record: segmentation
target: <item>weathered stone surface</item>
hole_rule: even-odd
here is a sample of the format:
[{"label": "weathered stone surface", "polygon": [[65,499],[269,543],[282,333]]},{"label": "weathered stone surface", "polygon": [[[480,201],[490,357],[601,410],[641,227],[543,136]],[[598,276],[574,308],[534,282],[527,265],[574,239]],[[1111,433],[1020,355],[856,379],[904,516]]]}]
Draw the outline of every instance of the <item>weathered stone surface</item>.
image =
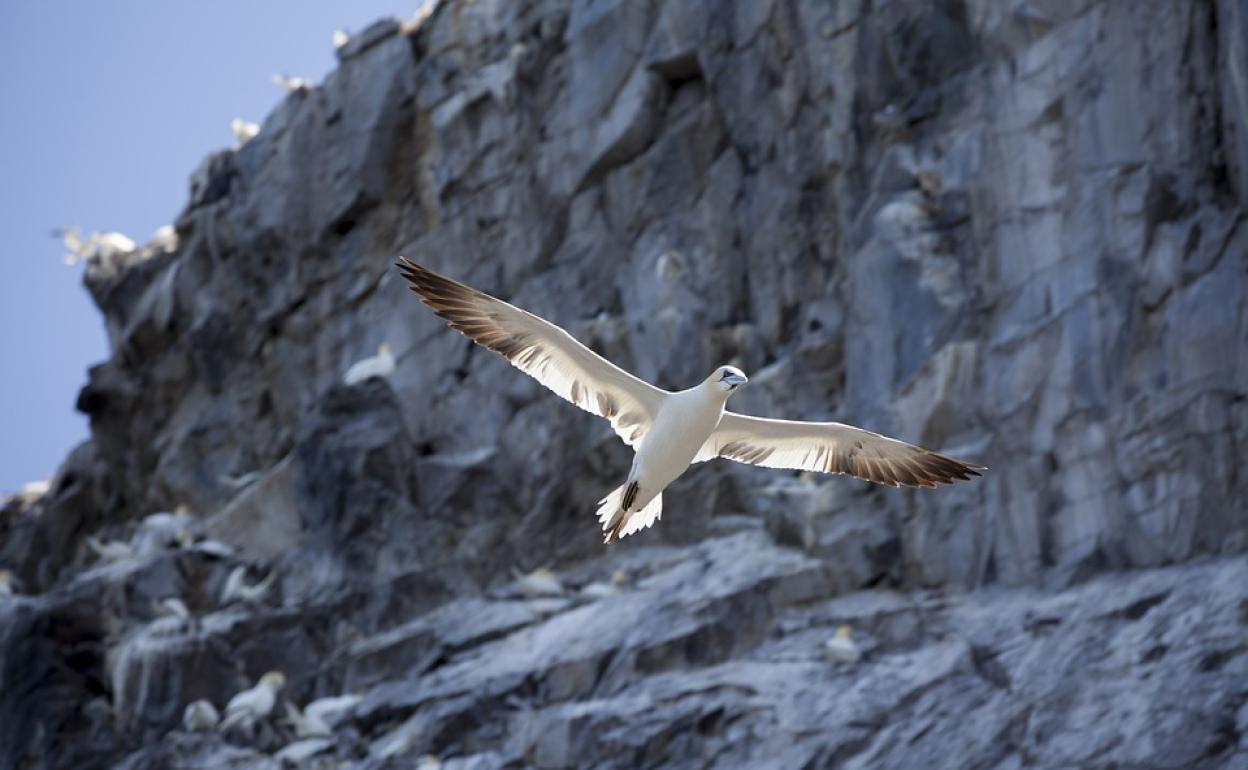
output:
[{"label": "weathered stone surface", "polygon": [[[1239,767],[1248,764],[1248,510],[1248,297],[1248,101],[1244,3],[953,0],[933,3],[568,0],[442,0],[419,25],[381,22],[353,37],[324,84],[291,92],[243,147],[213,154],[194,173],[176,244],[91,261],[85,282],[103,314],[111,351],[77,399],[93,428],[43,492],[17,496],[0,509],[0,568],[13,571],[17,597],[0,596],[0,767],[278,767],[303,751],[305,767],[417,768],[426,754],[449,767]],[[735,408],[793,418],[845,420],[987,463],[984,479],[932,493],[708,462],[671,486],[660,525],[607,550],[587,514],[627,471],[630,454],[604,427],[453,333],[409,295],[390,267],[401,252],[551,319],[614,361],[664,387],[685,388],[725,361],[752,375]],[[252,735],[186,734],[177,724],[185,704],[206,697],[218,707],[268,670],[284,671],[291,704],[358,690],[366,701],[324,744],[298,744],[280,709]],[[506,591],[514,573],[544,566],[559,572],[568,593],[529,602]],[[389,341],[399,361],[392,377],[344,387],[342,372]],[[223,583],[238,566],[275,579],[263,599],[220,606]],[[183,505],[195,514],[186,536],[156,542],[140,531],[143,516]],[[864,658],[838,667],[822,658],[822,643],[847,624]],[[131,557],[105,565],[84,545],[88,535],[145,545]],[[190,617],[158,617],[157,603],[179,597]]]}]

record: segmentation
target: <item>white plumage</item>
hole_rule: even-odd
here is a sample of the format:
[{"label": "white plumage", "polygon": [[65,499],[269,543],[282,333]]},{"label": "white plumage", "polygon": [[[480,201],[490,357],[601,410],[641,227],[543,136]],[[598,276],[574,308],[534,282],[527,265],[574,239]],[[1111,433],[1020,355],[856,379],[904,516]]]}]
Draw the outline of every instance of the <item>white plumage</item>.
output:
[{"label": "white plumage", "polygon": [[154,231],[147,245],[159,251],[172,251],[177,249],[179,240],[175,227],[169,223],[161,226]]},{"label": "white plumage", "polygon": [[246,581],[246,566],[237,566],[228,576],[222,591],[221,600],[221,605],[227,605],[235,601],[251,602],[261,600],[269,589],[277,573],[271,571],[265,578],[254,584],[249,585]]},{"label": "white plumage", "polygon": [[330,727],[322,720],[308,715],[290,702],[285,702],[286,721],[295,731],[296,736],[300,738],[317,737],[324,737],[332,734]]},{"label": "white plumage", "polygon": [[363,700],[363,696],[356,694],[324,697],[310,702],[301,710],[291,703],[286,703],[286,715],[288,723],[294,728],[297,736],[301,738],[330,736],[337,725]]},{"label": "white plumage", "polygon": [[852,637],[852,629],[848,626],[840,626],[837,630],[835,635],[824,643],[824,653],[828,660],[835,663],[845,663],[852,664],[857,662],[861,657],[861,650]]},{"label": "white plumage", "polygon": [[208,731],[216,727],[220,720],[219,712],[211,702],[204,699],[200,699],[188,704],[184,710],[182,721],[183,728],[193,732]]},{"label": "white plumage", "polygon": [[247,121],[240,118],[233,118],[230,124],[231,130],[241,146],[257,136],[260,131],[260,126],[256,123]]},{"label": "white plumage", "polygon": [[81,261],[105,260],[136,251],[137,245],[134,240],[118,232],[94,232],[84,238],[77,226],[54,230],[54,235],[59,236],[68,251],[64,258],[65,264],[74,265]]},{"label": "white plumage", "polygon": [[528,598],[536,598],[563,595],[564,587],[558,577],[549,569],[545,567],[539,567],[526,575],[513,568],[514,586],[517,591]]},{"label": "white plumage", "polygon": [[105,562],[112,562],[130,558],[134,556],[134,550],[128,543],[112,540],[103,542],[94,536],[89,536],[84,540],[90,549]]},{"label": "white plumage", "polygon": [[274,83],[284,90],[290,93],[308,90],[311,86],[308,80],[298,77],[289,76],[282,73],[276,73],[271,77]]},{"label": "white plumage", "polygon": [[379,346],[377,355],[360,360],[347,369],[344,375],[343,380],[346,385],[354,385],[373,377],[387,378],[394,372],[396,365],[396,360],[393,354],[391,345],[386,341]]},{"label": "white plumage", "polygon": [[190,620],[191,616],[189,609],[183,600],[177,597],[167,597],[156,602],[157,611],[162,615],[184,621]]},{"label": "white plumage", "polygon": [[220,723],[220,729],[224,731],[236,725],[249,726],[268,717],[275,707],[278,693],[284,687],[286,680],[284,674],[278,671],[270,671],[263,675],[255,686],[234,695],[227,704],[224,714]]},{"label": "white plumage", "polygon": [[559,327],[521,309],[434,272],[401,256],[397,265],[421,300],[455,329],[504,358],[562,398],[609,421],[619,437],[636,450],[632,467],[623,484],[601,500],[597,515],[607,543],[645,528],[657,521],[662,514],[662,491],[692,464],[718,457],[766,467],[846,474],[881,484],[931,487],[979,475],[983,467],[847,425],[765,419],[725,411],[726,400],[749,379],[733,366],[719,366],[701,384],[683,391],[668,392],[640,380],[594,353]]},{"label": "white plumage", "polygon": [[310,717],[320,720],[331,728],[335,727],[345,719],[364,698],[361,694],[350,693],[336,696],[327,696],[311,701],[304,709],[304,713]]}]

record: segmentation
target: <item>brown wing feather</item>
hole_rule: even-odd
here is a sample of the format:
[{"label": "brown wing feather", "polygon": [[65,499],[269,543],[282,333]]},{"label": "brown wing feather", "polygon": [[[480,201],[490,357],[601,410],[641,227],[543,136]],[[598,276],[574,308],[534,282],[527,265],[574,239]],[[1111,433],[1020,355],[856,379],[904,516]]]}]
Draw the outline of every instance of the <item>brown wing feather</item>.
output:
[{"label": "brown wing feather", "polygon": [[985,467],[855,427],[832,422],[818,423],[766,419],[726,412],[719,426],[695,459],[699,461],[718,456],[753,465],[849,475],[872,482],[894,486],[931,487],[980,476]]},{"label": "brown wing feather", "polygon": [[618,435],[630,446],[635,445],[650,427],[666,392],[635,377],[594,353],[559,327],[524,310],[430,270],[404,257],[399,257],[396,266],[420,299],[453,328],[484,347],[497,353],[558,395],[585,410],[609,420]]}]

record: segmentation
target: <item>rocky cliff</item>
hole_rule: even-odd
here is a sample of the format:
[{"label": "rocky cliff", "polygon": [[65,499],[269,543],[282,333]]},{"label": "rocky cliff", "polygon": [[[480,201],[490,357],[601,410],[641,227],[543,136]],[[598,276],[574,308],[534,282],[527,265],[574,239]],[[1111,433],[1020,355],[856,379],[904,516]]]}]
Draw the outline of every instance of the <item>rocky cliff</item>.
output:
[{"label": "rocky cliff", "polygon": [[[1241,2],[880,1],[445,0],[414,23],[381,22],[340,48],[340,66],[321,85],[293,90],[244,146],[210,156],[195,173],[175,241],[92,261],[85,279],[106,320],[111,351],[78,397],[93,436],[70,454],[47,491],[10,498],[0,515],[0,560],[17,594],[0,598],[0,766],[7,767],[520,767],[1244,767],[1248,758],[1248,356],[1248,6]],[[672,486],[660,525],[606,549],[589,514],[628,469],[629,451],[605,428],[450,331],[406,292],[390,264],[400,252],[553,320],[613,360],[663,387],[688,387],[718,363],[737,362],[753,379],[734,404],[740,411],[852,422],[990,465],[984,480],[937,491],[904,491],[712,462]],[[243,733],[182,728],[183,707],[202,697],[218,707],[269,669],[286,673],[285,703],[354,691],[364,697],[328,736],[299,737],[278,708]],[[388,341],[399,359],[392,377],[343,386],[342,371]],[[846,625],[862,658],[830,662],[823,644]]]}]

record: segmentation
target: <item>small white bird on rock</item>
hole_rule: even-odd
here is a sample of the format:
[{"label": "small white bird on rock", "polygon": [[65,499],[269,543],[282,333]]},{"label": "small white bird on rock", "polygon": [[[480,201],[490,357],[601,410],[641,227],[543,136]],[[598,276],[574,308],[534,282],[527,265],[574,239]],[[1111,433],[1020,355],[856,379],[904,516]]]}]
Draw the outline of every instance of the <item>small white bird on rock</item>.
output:
[{"label": "small white bird on rock", "polygon": [[184,710],[182,724],[187,731],[196,732],[208,731],[216,727],[220,720],[219,712],[211,702],[205,699],[201,699],[188,704]]},{"label": "small white bird on rock", "polygon": [[539,567],[526,574],[513,567],[512,571],[515,578],[513,585],[518,592],[530,599],[536,598],[563,595],[564,587],[558,577],[549,569],[545,567]]},{"label": "small white bird on rock", "polygon": [[434,272],[402,256],[396,264],[413,291],[449,325],[482,346],[492,350],[560,396],[583,409],[607,419],[619,437],[636,452],[626,481],[600,501],[598,517],[606,543],[636,532],[658,521],[662,511],[662,491],[691,465],[719,457],[766,467],[845,474],[881,484],[932,487],[977,475],[985,468],[855,427],[833,422],[802,422],[753,417],[724,410],[727,400],[748,379],[734,366],[718,366],[701,384],[675,393],[660,389],[613,365],[571,337],[566,331],[528,312]]},{"label": "small white bird on rock", "polygon": [[852,628],[846,625],[841,625],[837,630],[834,636],[824,643],[824,655],[830,662],[852,664],[858,662],[861,657],[861,650],[852,637]]},{"label": "small white bird on rock", "polygon": [[323,720],[310,715],[300,709],[288,700],[284,705],[286,713],[285,720],[294,730],[297,738],[320,737],[325,737],[332,734],[332,730]]},{"label": "small white bird on rock", "polygon": [[173,512],[157,512],[144,517],[140,523],[144,529],[167,532],[172,535],[181,529],[194,523],[195,520],[188,507],[180,506]]},{"label": "small white bird on rock", "polygon": [[172,251],[177,249],[179,241],[176,229],[172,224],[166,224],[161,226],[154,231],[147,245],[159,251]]},{"label": "small white bird on rock", "polygon": [[18,496],[28,499],[37,499],[47,494],[51,488],[51,481],[48,479],[29,481],[23,485],[18,492]]},{"label": "small white bird on rock", "polygon": [[59,236],[68,250],[64,260],[67,265],[74,265],[81,261],[105,260],[136,251],[137,245],[134,240],[119,232],[94,232],[84,238],[77,226],[52,231],[54,235]]},{"label": "small white bird on rock", "polygon": [[363,700],[363,696],[356,694],[324,697],[311,701],[301,710],[292,703],[285,703],[286,720],[295,730],[297,736],[301,738],[330,736],[337,725]]},{"label": "small white bird on rock", "polygon": [[159,512],[148,515],[141,522],[140,528],[131,541],[132,546],[138,555],[148,555],[180,543],[188,536],[190,526],[194,524],[194,518],[186,508],[180,507],[175,513]]},{"label": "small white bird on rock", "polygon": [[177,597],[167,597],[156,602],[156,608],[159,614],[164,616],[176,618],[182,621],[188,621],[192,618],[189,609],[183,600]]},{"label": "small white bird on rock", "polygon": [[128,543],[114,540],[102,541],[94,536],[88,536],[85,541],[90,549],[105,562],[114,562],[134,557],[134,550]]},{"label": "small white bird on rock", "polygon": [[274,83],[287,92],[298,92],[308,90],[311,86],[308,80],[298,77],[287,76],[283,73],[276,73],[272,77]]},{"label": "small white bird on rock", "polygon": [[0,569],[0,596],[11,596],[16,593],[15,584],[15,579],[13,573],[7,569]]},{"label": "small white bird on rock", "polygon": [[240,118],[233,118],[230,124],[231,130],[235,137],[238,141],[240,146],[255,138],[260,133],[260,127],[257,123],[246,121]]},{"label": "small white bird on rock", "polygon": [[285,675],[279,671],[270,671],[263,675],[255,686],[234,695],[227,704],[219,729],[224,731],[237,725],[246,727],[266,718],[271,714],[276,704],[278,694],[285,685],[286,681]]},{"label": "small white bird on rock", "polygon": [[253,602],[262,599],[268,591],[272,584],[276,574],[273,570],[260,582],[250,585],[246,584],[246,576],[247,570],[245,566],[237,566],[228,576],[222,591],[221,600],[221,605],[227,605],[235,601]]},{"label": "small white bird on rock", "polygon": [[343,380],[346,385],[354,385],[374,377],[388,378],[394,371],[397,364],[390,343],[384,342],[379,346],[377,355],[360,360],[347,369],[344,375]]},{"label": "small white bird on rock", "polygon": [[361,694],[350,693],[341,695],[323,697],[312,701],[304,708],[304,714],[321,721],[332,728],[342,722],[364,698]]}]

